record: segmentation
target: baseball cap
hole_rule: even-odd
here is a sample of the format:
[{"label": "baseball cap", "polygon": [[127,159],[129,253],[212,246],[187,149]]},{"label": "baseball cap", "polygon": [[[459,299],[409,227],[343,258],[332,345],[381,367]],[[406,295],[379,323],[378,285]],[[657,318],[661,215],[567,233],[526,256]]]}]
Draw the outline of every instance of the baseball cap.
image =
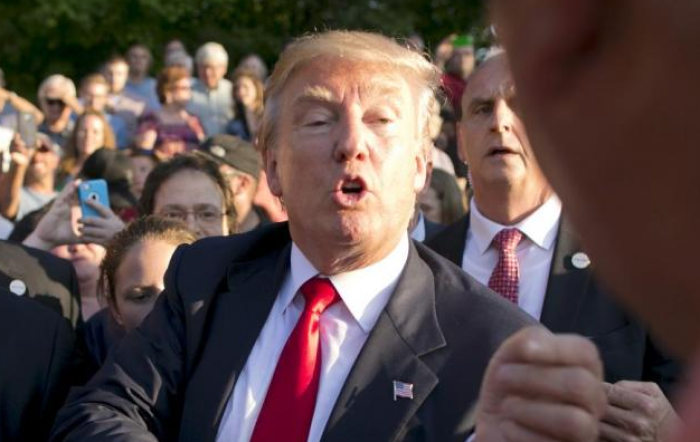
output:
[{"label": "baseball cap", "polygon": [[201,149],[206,154],[221,164],[226,164],[240,171],[253,176],[257,180],[259,176],[262,165],[261,155],[252,144],[238,137],[225,134],[220,134],[213,136],[206,140]]}]

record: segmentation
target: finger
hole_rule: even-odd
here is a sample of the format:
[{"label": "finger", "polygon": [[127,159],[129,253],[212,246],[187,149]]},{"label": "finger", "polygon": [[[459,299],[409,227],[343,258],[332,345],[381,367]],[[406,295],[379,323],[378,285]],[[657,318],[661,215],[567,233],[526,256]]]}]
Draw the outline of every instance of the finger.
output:
[{"label": "finger", "polygon": [[[559,442],[558,440],[537,432],[511,421],[506,421],[501,424],[501,429],[505,437],[505,441],[530,442]],[[477,442],[481,440],[489,440],[492,439],[486,436],[481,437],[478,433],[478,427],[477,430],[477,435],[474,440]]]},{"label": "finger", "polygon": [[80,180],[76,180],[67,184],[59,193],[56,198],[56,203],[58,203],[70,205],[74,200],[77,188],[80,183]]},{"label": "finger", "polygon": [[598,417],[579,407],[517,397],[509,397],[502,405],[502,412],[505,417],[519,425],[524,427],[535,433],[557,440],[576,441],[584,441],[595,440],[599,432],[598,427]]},{"label": "finger", "polygon": [[630,435],[622,429],[602,420],[599,424],[600,432],[599,438],[599,442],[628,442],[631,440],[633,440],[631,435]]},{"label": "finger", "polygon": [[564,367],[559,366],[543,367],[533,370],[531,366],[523,364],[505,364],[499,368],[496,375],[499,387],[505,395],[512,395],[542,399],[560,403],[574,405],[586,408],[592,413],[602,414],[606,407],[607,402],[602,384],[598,378],[588,370],[580,366]]},{"label": "finger", "polygon": [[601,421],[609,425],[618,429],[629,436],[639,437],[648,434],[653,434],[652,422],[642,414],[627,410],[614,406],[609,406]]},{"label": "finger", "polygon": [[648,406],[650,397],[647,394],[638,392],[630,389],[624,385],[619,384],[609,385],[604,387],[604,390],[608,399],[609,404],[626,410],[645,410]]},{"label": "finger", "polygon": [[81,217],[78,221],[82,226],[99,227],[105,222],[102,218],[91,216],[87,217]]},{"label": "finger", "polygon": [[588,340],[579,336],[571,335],[554,335],[541,327],[528,327],[511,336],[499,349],[492,360],[492,364],[496,366],[506,363],[516,363],[540,365],[558,365],[581,366],[592,372],[597,378],[602,379],[602,366],[596,347]]},{"label": "finger", "polygon": [[109,208],[102,204],[96,201],[88,199],[86,199],[85,204],[97,211],[99,215],[103,218],[109,218],[112,214],[113,213]]},{"label": "finger", "polygon": [[647,382],[631,381],[624,380],[616,383],[615,385],[617,385],[628,390],[635,391],[639,393],[645,394],[652,397],[658,397],[664,394],[656,383],[651,382]]}]

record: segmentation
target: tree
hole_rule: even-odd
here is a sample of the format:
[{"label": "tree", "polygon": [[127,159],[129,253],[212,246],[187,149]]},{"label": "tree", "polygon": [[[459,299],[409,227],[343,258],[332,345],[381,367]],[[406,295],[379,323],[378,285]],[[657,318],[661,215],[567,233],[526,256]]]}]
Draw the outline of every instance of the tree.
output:
[{"label": "tree", "polygon": [[310,31],[341,28],[372,30],[399,37],[418,32],[431,47],[449,33],[470,31],[474,26],[483,26],[483,8],[480,2],[457,2],[450,0],[298,0],[294,2],[282,0],[24,0],[0,3],[0,17],[4,18],[0,30],[0,66],[4,69],[10,88],[30,97],[35,97],[37,88],[42,79],[53,73],[62,73],[76,80],[98,69],[101,62],[114,53],[123,53],[131,43],[140,42],[154,50],[156,64],[160,62],[162,49],[169,39],[180,38],[192,52],[202,43],[211,40],[221,42],[227,49],[233,62],[252,51],[258,53],[271,65],[285,44],[294,37]]}]

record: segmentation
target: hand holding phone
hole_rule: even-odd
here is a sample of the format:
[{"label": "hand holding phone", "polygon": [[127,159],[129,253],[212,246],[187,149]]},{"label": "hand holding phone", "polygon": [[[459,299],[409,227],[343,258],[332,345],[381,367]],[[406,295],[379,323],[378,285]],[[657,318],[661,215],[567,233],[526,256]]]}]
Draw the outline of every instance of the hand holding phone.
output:
[{"label": "hand holding phone", "polygon": [[106,207],[110,206],[106,180],[100,179],[96,180],[90,180],[80,183],[78,190],[78,197],[83,217],[83,218],[92,217],[100,217],[101,215],[96,210],[86,203],[89,200],[100,204]]},{"label": "hand holding phone", "polygon": [[18,121],[17,132],[19,133],[22,140],[28,148],[35,148],[37,140],[37,125],[34,117],[31,113],[21,112],[18,115]]}]

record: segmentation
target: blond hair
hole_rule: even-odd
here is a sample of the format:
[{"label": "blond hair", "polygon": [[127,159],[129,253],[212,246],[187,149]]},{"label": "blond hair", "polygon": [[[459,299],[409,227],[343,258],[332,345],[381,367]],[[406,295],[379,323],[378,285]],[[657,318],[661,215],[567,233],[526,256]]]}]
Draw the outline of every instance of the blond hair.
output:
[{"label": "blond hair", "polygon": [[423,140],[423,146],[426,156],[432,145],[429,134],[430,111],[436,101],[436,92],[439,86],[439,73],[436,67],[421,54],[400,44],[394,39],[374,33],[355,31],[329,31],[323,33],[313,34],[299,38],[283,51],[271,75],[267,80],[264,94],[265,104],[258,139],[258,148],[264,153],[269,147],[274,145],[279,100],[285,87],[295,70],[318,58],[336,58],[360,63],[385,65],[389,72],[401,71],[409,84],[416,88],[419,131]]}]

